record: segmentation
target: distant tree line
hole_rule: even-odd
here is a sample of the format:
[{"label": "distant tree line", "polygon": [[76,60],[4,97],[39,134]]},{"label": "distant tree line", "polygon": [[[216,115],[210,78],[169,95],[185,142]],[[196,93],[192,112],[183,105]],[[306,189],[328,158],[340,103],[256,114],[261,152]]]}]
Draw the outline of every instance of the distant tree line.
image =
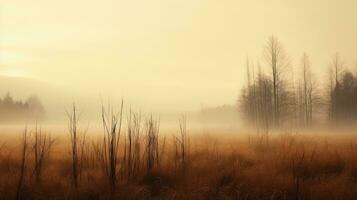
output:
[{"label": "distant tree line", "polygon": [[239,108],[245,120],[256,127],[261,127],[266,129],[288,125],[308,127],[312,126],[317,122],[327,121],[331,124],[337,124],[348,123],[352,121],[357,121],[357,76],[346,68],[338,53],[334,56],[330,65],[328,81],[317,82],[309,57],[306,53],[303,54],[295,74],[291,65],[291,61],[287,55],[281,43],[275,36],[271,36],[266,45],[264,51],[264,67],[258,62],[255,66],[251,61],[247,59],[246,67],[247,75],[247,82],[243,89],[238,101]]},{"label": "distant tree line", "polygon": [[26,101],[14,100],[14,99],[9,92],[4,96],[4,97],[0,99],[0,122],[11,122],[28,120],[33,119],[38,120],[43,118],[45,114],[45,110],[40,100],[35,96],[30,96]]}]

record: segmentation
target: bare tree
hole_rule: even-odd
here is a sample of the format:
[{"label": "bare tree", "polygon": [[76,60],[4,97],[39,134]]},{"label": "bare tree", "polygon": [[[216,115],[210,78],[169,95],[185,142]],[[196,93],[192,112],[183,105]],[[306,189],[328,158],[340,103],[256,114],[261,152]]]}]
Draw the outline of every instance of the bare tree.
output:
[{"label": "bare tree", "polygon": [[333,101],[334,101],[333,95],[334,89],[333,71],[332,68],[329,68],[328,79],[327,97],[328,111],[328,118],[330,122],[334,121],[334,105]]},{"label": "bare tree", "polygon": [[337,101],[341,91],[340,79],[340,75],[342,71],[343,65],[344,65],[338,53],[336,53],[332,61],[332,64],[330,72],[331,79],[330,77],[331,83],[330,98],[330,105],[331,119],[337,123],[339,116],[338,118],[339,112],[339,106]]},{"label": "bare tree", "polygon": [[334,59],[333,57],[332,66],[334,75],[335,85],[336,88],[339,83],[340,78],[339,78],[342,71],[343,65],[344,65],[343,62],[340,57],[338,53],[336,53]]},{"label": "bare tree", "polygon": [[282,45],[276,36],[271,36],[268,41],[265,51],[266,60],[271,69],[272,80],[273,94],[273,117],[274,123],[277,127],[278,126],[280,122],[281,112],[281,107],[282,101],[281,103],[283,81],[282,76],[284,71],[290,64],[290,62],[285,53],[285,51]]},{"label": "bare tree", "polygon": [[303,119],[305,126],[311,126],[312,122],[313,111],[313,107],[316,102],[315,103],[317,96],[316,98],[317,92],[315,86],[314,80],[313,79],[313,75],[311,69],[311,64],[309,58],[305,52],[302,57],[302,87],[303,93],[302,91],[302,96],[303,104],[302,102],[303,112]]}]

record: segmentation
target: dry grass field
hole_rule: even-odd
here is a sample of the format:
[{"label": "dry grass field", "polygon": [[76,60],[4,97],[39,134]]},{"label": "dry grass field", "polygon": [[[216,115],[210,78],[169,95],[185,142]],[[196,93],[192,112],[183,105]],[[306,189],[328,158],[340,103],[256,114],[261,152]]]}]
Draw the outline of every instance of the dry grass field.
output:
[{"label": "dry grass field", "polygon": [[357,0],[119,0],[0,0],[0,200],[281,200],[357,200]]},{"label": "dry grass field", "polygon": [[53,132],[50,139],[49,133],[38,128],[29,128],[21,134],[2,133],[0,153],[0,199],[248,199],[337,199],[357,199],[357,137],[348,133],[313,133],[279,132],[267,134],[228,132],[189,131],[182,120],[177,134],[159,133],[155,127],[150,127],[150,120],[142,129],[130,128],[123,128],[115,150],[113,163],[110,158],[110,150],[106,145],[101,132],[93,133],[88,131],[85,138],[83,132],[78,131],[76,162],[73,161],[70,133]]}]

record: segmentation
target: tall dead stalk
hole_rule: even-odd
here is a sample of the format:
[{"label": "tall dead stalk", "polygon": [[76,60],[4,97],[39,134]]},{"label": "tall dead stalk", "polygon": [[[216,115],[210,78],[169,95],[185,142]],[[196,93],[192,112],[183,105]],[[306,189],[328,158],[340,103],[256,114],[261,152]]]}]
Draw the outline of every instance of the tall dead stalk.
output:
[{"label": "tall dead stalk", "polygon": [[78,116],[75,104],[73,103],[71,112],[67,112],[68,122],[68,127],[70,136],[71,148],[71,152],[72,170],[72,174],[73,184],[75,188],[78,188],[79,180],[81,172],[82,167],[80,161],[80,160],[82,156],[80,154],[84,152],[79,150],[81,150],[81,146],[83,147],[85,143],[85,131],[81,139],[80,134],[78,128]]},{"label": "tall dead stalk", "polygon": [[50,137],[52,136],[45,134],[47,133],[43,133],[41,128],[38,129],[37,124],[36,125],[34,135],[33,147],[34,163],[34,170],[33,174],[35,175],[35,180],[38,185],[41,181],[41,177],[43,169],[43,166],[46,161],[49,157],[51,150],[53,143],[54,145],[55,140]]},{"label": "tall dead stalk", "polygon": [[177,167],[178,161],[181,169],[185,172],[187,167],[188,161],[189,152],[190,144],[189,145],[190,142],[189,137],[187,133],[186,122],[186,118],[184,115],[179,121],[179,127],[180,129],[179,136],[174,136],[175,156],[175,164]]},{"label": "tall dead stalk", "polygon": [[129,181],[133,179],[139,171],[140,169],[141,161],[140,163],[141,158],[140,155],[141,149],[140,142],[140,138],[142,126],[141,117],[140,113],[135,113],[130,110],[129,114],[127,118],[127,133],[124,150],[124,157],[125,169],[127,177],[127,181]]},{"label": "tall dead stalk", "polygon": [[119,144],[122,124],[123,104],[122,100],[121,107],[119,113],[114,113],[113,109],[109,104],[107,110],[106,110],[102,104],[102,120],[104,131],[103,143],[102,143],[101,147],[97,148],[97,152],[101,155],[102,166],[109,181],[111,188],[114,190],[117,184],[117,170],[118,162]]},{"label": "tall dead stalk", "polygon": [[21,155],[20,159],[21,159],[20,167],[20,171],[17,188],[16,193],[16,200],[21,199],[21,193],[23,186],[25,174],[26,168],[26,164],[27,150],[28,146],[27,137],[27,127],[26,127],[23,133],[23,135],[21,147],[22,147],[21,151]]},{"label": "tall dead stalk", "polygon": [[153,119],[152,115],[151,115],[146,122],[146,148],[147,172],[150,173],[154,167],[159,167],[160,161],[159,156],[160,158],[159,145],[159,121]]}]

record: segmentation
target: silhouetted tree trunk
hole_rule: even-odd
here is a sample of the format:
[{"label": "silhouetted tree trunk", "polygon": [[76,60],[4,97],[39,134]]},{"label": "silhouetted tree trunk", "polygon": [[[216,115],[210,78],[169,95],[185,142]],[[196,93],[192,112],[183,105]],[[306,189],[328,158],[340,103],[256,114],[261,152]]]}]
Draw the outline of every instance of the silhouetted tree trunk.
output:
[{"label": "silhouetted tree trunk", "polygon": [[266,52],[266,59],[271,69],[272,82],[273,92],[273,118],[274,124],[275,126],[279,126],[281,115],[281,102],[282,83],[283,81],[281,76],[285,68],[289,66],[289,62],[285,54],[285,52],[281,44],[278,39],[274,36],[271,36],[268,41],[265,52]]}]

